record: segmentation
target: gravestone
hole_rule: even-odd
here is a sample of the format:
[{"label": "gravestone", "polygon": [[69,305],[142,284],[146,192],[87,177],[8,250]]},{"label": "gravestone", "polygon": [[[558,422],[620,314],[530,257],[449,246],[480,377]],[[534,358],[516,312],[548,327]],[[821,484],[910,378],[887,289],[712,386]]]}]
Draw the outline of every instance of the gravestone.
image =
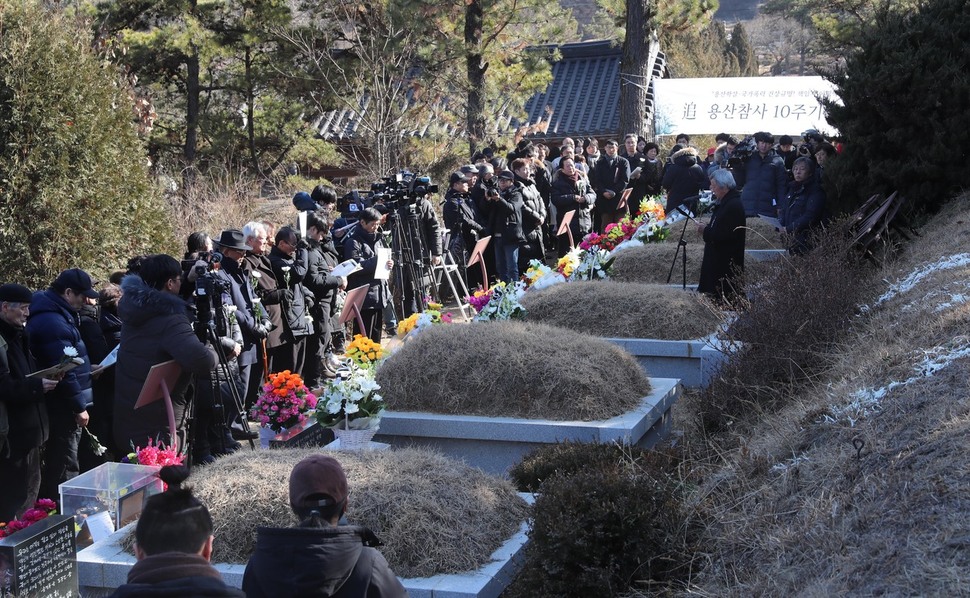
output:
[{"label": "gravestone", "polygon": [[25,529],[0,540],[0,595],[46,598],[79,598],[78,575],[76,556],[74,517],[64,515],[54,515],[41,520]]},{"label": "gravestone", "polygon": [[333,440],[333,435],[331,431],[318,423],[315,419],[307,419],[304,423],[287,429],[268,442],[271,449],[288,448],[318,448]]}]

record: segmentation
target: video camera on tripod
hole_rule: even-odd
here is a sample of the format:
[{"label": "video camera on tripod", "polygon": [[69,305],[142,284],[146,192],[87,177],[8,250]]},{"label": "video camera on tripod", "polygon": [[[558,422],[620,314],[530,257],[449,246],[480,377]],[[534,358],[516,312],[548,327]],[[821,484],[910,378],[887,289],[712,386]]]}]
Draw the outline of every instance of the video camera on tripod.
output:
[{"label": "video camera on tripod", "polygon": [[372,194],[381,194],[384,199],[384,204],[392,211],[402,205],[413,204],[421,198],[433,193],[439,193],[439,186],[431,184],[431,178],[425,175],[417,175],[405,170],[403,170],[393,175],[382,178],[382,182],[372,184]]},{"label": "video camera on tripod", "polygon": [[222,259],[222,253],[212,252],[206,266],[200,265],[194,266],[196,275],[195,282],[196,286],[194,295],[197,319],[195,326],[196,335],[203,342],[211,340],[209,336],[210,329],[214,329],[216,338],[229,335],[227,318],[221,316],[224,312],[225,307],[224,294],[229,295],[231,288],[229,282],[219,276],[216,271]]}]

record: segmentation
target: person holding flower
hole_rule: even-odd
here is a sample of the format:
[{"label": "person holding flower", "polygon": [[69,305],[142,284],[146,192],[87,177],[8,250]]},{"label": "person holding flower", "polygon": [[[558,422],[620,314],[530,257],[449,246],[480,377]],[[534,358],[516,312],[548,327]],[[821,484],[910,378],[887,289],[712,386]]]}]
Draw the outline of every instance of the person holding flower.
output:
[{"label": "person holding flower", "polygon": [[62,271],[47,290],[33,294],[26,328],[30,349],[41,369],[62,364],[69,360],[80,364],[64,374],[56,388],[45,395],[50,426],[41,478],[40,497],[57,500],[59,496],[58,485],[79,474],[78,450],[82,427],[87,427],[89,420],[88,407],[93,403],[92,374],[100,370],[98,366],[92,367],[78,327],[78,313],[87,298],[98,298],[98,293],[93,288],[91,277],[81,269],[74,268]]},{"label": "person holding flower", "polygon": [[378,598],[407,596],[407,592],[376,547],[382,545],[374,533],[365,527],[342,524],[341,519],[348,506],[348,485],[346,476],[339,462],[331,456],[315,454],[300,461],[292,470],[289,480],[289,499],[292,510],[300,520],[299,528],[258,528],[255,550],[245,569],[242,588],[248,598],[287,596],[340,596]]}]

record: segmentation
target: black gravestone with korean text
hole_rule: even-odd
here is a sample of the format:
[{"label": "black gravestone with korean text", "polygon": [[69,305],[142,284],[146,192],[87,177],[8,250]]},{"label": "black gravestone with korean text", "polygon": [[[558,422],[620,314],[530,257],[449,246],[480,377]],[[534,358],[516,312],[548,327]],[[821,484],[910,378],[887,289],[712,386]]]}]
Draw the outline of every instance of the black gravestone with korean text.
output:
[{"label": "black gravestone with korean text", "polygon": [[13,596],[37,598],[72,598],[80,596],[79,591],[75,538],[75,522],[72,516],[54,515],[39,521],[19,532],[0,540],[0,596]]},{"label": "black gravestone with korean text", "polygon": [[303,423],[290,428],[271,440],[269,444],[270,448],[306,448],[321,447],[332,440],[332,432],[328,429],[322,426],[316,421],[312,419],[308,419]]}]

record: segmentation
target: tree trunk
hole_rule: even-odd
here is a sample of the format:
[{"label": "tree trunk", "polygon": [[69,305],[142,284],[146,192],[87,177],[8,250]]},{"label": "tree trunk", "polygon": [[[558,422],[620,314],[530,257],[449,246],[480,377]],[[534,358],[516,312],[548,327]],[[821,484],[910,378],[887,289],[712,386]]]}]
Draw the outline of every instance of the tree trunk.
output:
[{"label": "tree trunk", "polygon": [[466,46],[466,62],[468,90],[467,95],[466,127],[469,143],[469,155],[473,154],[479,147],[485,137],[484,98],[485,73],[488,66],[484,61],[480,51],[483,26],[483,8],[481,0],[468,0],[466,5],[464,38]]},{"label": "tree trunk", "polygon": [[185,163],[183,175],[183,191],[188,192],[195,180],[195,163],[197,151],[197,140],[199,116],[200,82],[200,67],[198,53],[187,57],[186,97],[187,101],[186,110],[186,128],[185,143],[183,153]]},{"label": "tree trunk", "polygon": [[627,24],[620,69],[620,89],[619,130],[615,133],[619,138],[628,133],[635,133],[642,137],[653,137],[653,122],[648,123],[645,114],[648,88],[653,64],[650,62],[651,44],[655,43],[655,33],[651,28],[654,7],[653,0],[626,0]]},{"label": "tree trunk", "polygon": [[255,112],[254,105],[256,101],[252,71],[252,59],[251,48],[247,46],[244,53],[247,115],[247,136],[250,154],[251,167],[254,173],[263,174],[260,168],[258,151],[256,146],[254,116]]}]

